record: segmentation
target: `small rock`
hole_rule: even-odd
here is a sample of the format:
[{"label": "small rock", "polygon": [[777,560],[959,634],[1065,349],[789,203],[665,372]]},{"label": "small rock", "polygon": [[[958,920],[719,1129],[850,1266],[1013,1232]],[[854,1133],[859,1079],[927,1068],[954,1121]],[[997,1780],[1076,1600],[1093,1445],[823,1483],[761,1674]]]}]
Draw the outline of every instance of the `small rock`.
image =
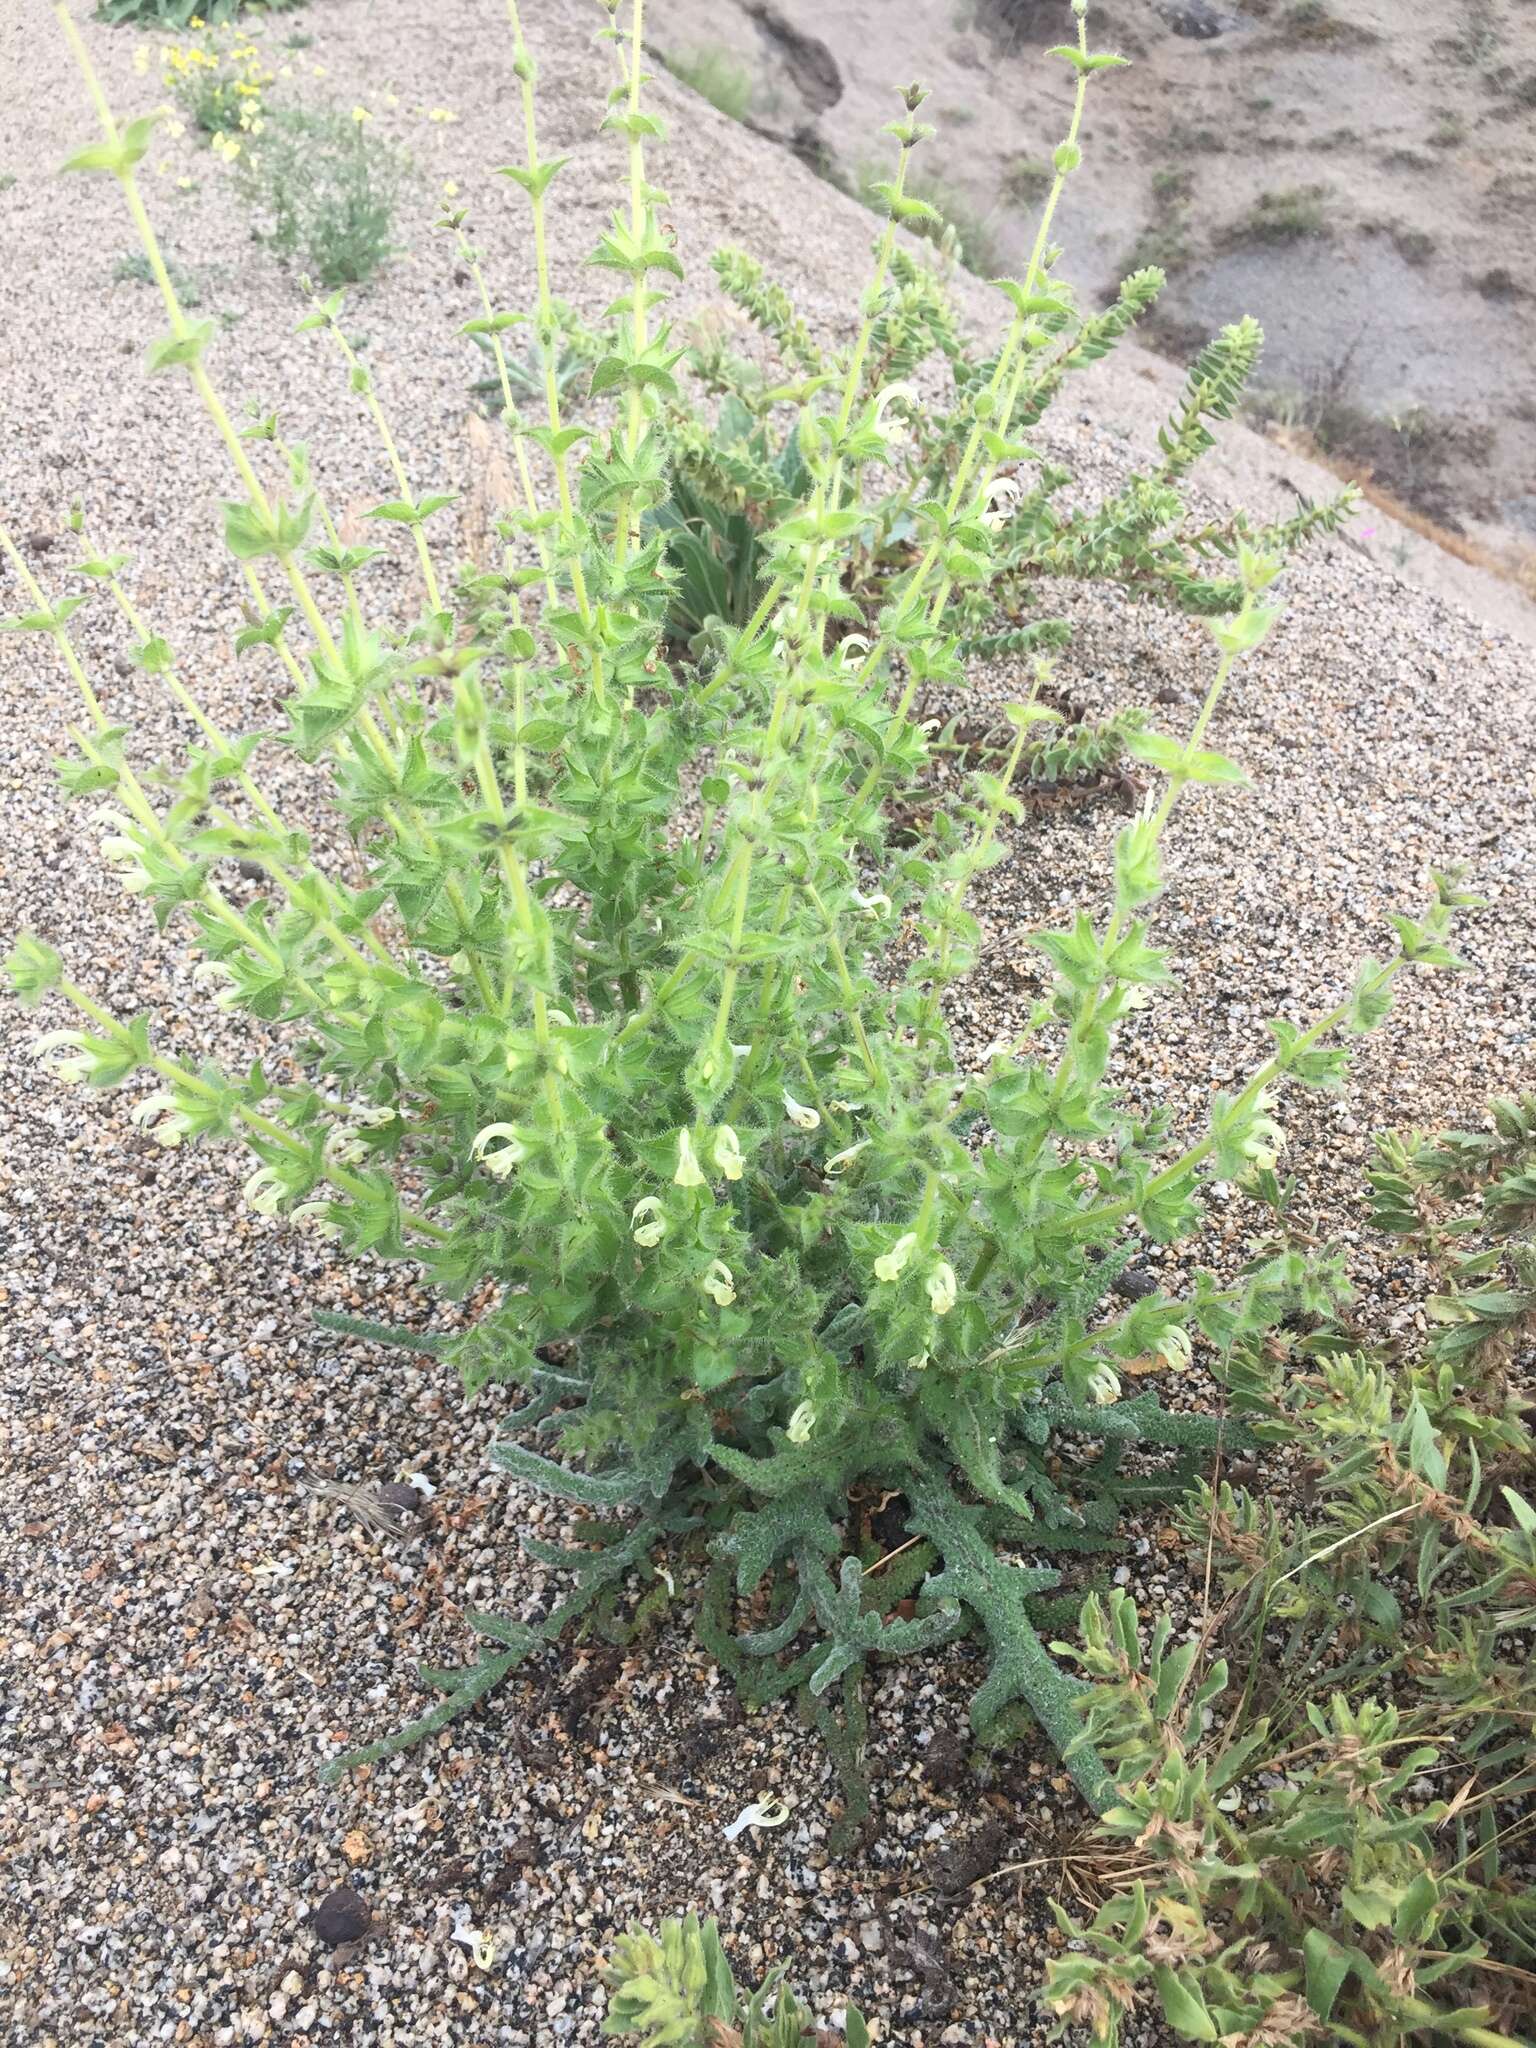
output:
[{"label": "small rock", "polygon": [[310,1927],[317,1940],[326,1946],[334,1948],[360,1940],[368,1932],[372,1917],[368,1903],[351,1886],[342,1886],[332,1891],[319,1905],[310,1919]]},{"label": "small rock", "polygon": [[1125,1299],[1133,1301],[1145,1298],[1157,1291],[1159,1283],[1156,1276],[1140,1268],[1130,1268],[1121,1272],[1113,1282],[1113,1291]]},{"label": "small rock", "polygon": [[1193,40],[1211,40],[1240,26],[1238,19],[1232,15],[1220,12],[1205,0],[1184,0],[1184,4],[1164,5],[1158,9],[1174,35]]}]

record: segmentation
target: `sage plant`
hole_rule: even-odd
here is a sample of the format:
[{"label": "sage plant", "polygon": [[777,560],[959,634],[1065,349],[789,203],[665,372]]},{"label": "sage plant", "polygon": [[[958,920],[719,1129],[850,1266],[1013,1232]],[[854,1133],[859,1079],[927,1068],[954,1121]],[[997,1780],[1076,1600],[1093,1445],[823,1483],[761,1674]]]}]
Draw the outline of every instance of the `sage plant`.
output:
[{"label": "sage plant", "polygon": [[[1040,456],[1021,435],[1094,325],[1056,276],[1051,230],[1095,79],[1121,60],[1092,52],[1074,0],[1073,105],[1025,274],[997,282],[1003,325],[910,517],[916,544],[872,602],[852,572],[913,395],[890,377],[890,321],[911,270],[900,232],[924,207],[907,192],[924,90],[904,91],[872,266],[846,348],[789,355],[773,404],[798,448],[800,490],[761,534],[750,615],[690,662],[664,630],[675,580],[665,515],[688,464],[673,445],[679,354],[665,295],[682,270],[651,174],[663,123],[645,106],[642,0],[606,24],[616,75],[602,127],[627,161],[623,200],[590,259],[616,282],[587,381],[588,422],[568,419],[546,217],[565,162],[539,153],[533,58],[508,0],[525,153],[503,171],[530,211],[537,291],[527,314],[498,309],[460,214],[452,214],[501,386],[521,494],[496,567],[455,573],[441,535],[448,497],[419,494],[334,297],[301,323],[338,353],[391,481],[371,518],[408,529],[426,599],[418,617],[389,618],[367,600],[372,547],[342,540],[322,489],[269,414],[238,430],[214,379],[214,333],[183,314],[137,181],[153,120],[117,125],[61,6],[102,130],[69,168],[116,178],[165,302],[169,331],[148,357],[212,417],[234,473],[223,529],[250,596],[239,649],[287,676],[284,730],[230,734],[199,705],[112,556],[89,544],[76,572],[121,610],[135,659],[197,729],[170,802],[143,780],[70,635],[81,593],[48,599],[9,537],[2,543],[35,608],[8,624],[51,640],[81,691],[68,787],[108,808],[107,854],[130,889],[187,932],[222,1005],[265,1021],[281,1051],[241,1075],[172,1056],[146,1018],[114,1018],[39,936],[19,941],[10,974],[28,1003],[56,993],[78,1014],[38,1046],[62,1080],[149,1089],[135,1115],[162,1145],[235,1140],[250,1154],[249,1201],[334,1236],[342,1253],[411,1261],[443,1299],[495,1299],[439,1348],[471,1392],[498,1381],[524,1391],[493,1453],[512,1480],[612,1517],[567,1549],[527,1548],[569,1572],[570,1593],[538,1624],[476,1613],[485,1644],[421,1721],[331,1766],[388,1753],[462,1712],[583,1615],[613,1633],[662,1581],[669,1547],[708,1554],[699,1627],[752,1700],[796,1690],[833,1741],[857,1810],[865,1669],[977,1631],[989,1661],[972,1713],[981,1728],[1022,1702],[1063,1749],[1079,1733],[1072,1693],[1034,1626],[1059,1574],[1047,1557],[1111,1544],[1119,1505],[1181,1482],[1221,1427],[1122,1390],[1123,1368],[1156,1353],[1174,1367],[1275,1309],[1281,1291],[1200,1281],[1189,1298],[1114,1299],[1112,1284],[1143,1245],[1196,1231],[1203,1183],[1274,1159],[1282,1082],[1333,1085],[1346,1055],[1325,1041],[1378,1022],[1410,963],[1444,963],[1455,882],[1310,1026],[1275,1019],[1273,1055],[1241,1086],[1213,1095],[1207,1132],[1179,1150],[1165,1113],[1133,1114],[1105,1080],[1116,1027],[1171,979],[1149,930],[1169,812],[1191,787],[1242,780],[1210,741],[1233,666],[1258,651],[1275,617],[1276,558],[1239,538],[1211,629],[1209,689],[1189,732],[1130,736],[1162,788],[1118,836],[1108,907],[1032,937],[1053,978],[1026,1031],[971,1073],[957,1062],[945,1002],[978,953],[970,885],[1010,851],[1020,757],[1045,722],[1039,660],[1025,655],[1007,756],[907,849],[888,843],[887,797],[924,773],[920,690],[964,680],[959,636],[1008,562],[999,516]],[[359,887],[332,870],[262,785],[260,755],[277,744],[318,765],[368,872]],[[515,403],[505,336],[528,324],[540,362],[537,405]],[[888,1493],[907,1536],[883,1553],[858,1505]],[[1103,1764],[1078,1745],[1068,1766],[1091,1802],[1110,1796]],[[231,862],[261,870],[267,892],[247,907],[221,881]],[[1121,1463],[1140,1446],[1168,1448],[1169,1472]]]}]

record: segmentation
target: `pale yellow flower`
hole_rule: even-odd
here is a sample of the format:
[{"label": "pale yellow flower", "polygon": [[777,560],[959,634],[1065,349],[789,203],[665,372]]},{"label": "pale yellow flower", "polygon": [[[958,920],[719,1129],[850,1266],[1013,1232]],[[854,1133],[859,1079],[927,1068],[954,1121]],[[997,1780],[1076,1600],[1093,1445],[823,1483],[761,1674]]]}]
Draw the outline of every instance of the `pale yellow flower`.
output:
[{"label": "pale yellow flower", "polygon": [[1087,1391],[1092,1404],[1099,1406],[1108,1406],[1118,1399],[1121,1389],[1120,1379],[1111,1367],[1101,1364],[1090,1373],[1087,1385]]},{"label": "pale yellow flower", "polygon": [[1156,1353],[1168,1366],[1177,1371],[1186,1371],[1192,1360],[1192,1345],[1189,1335],[1182,1327],[1172,1326],[1161,1334],[1154,1347]]},{"label": "pale yellow flower", "polygon": [[526,1155],[526,1147],[511,1124],[502,1122],[488,1125],[477,1134],[471,1146],[471,1155],[482,1163],[486,1170],[499,1179],[506,1178]]},{"label": "pale yellow flower", "polygon": [[706,1185],[706,1178],[699,1165],[689,1131],[685,1129],[679,1132],[678,1161],[673,1180],[677,1185],[691,1187]]},{"label": "pale yellow flower", "polygon": [[877,1279],[886,1282],[895,1281],[908,1263],[917,1245],[916,1233],[908,1232],[899,1237],[889,1252],[876,1259],[874,1269]]},{"label": "pale yellow flower", "polygon": [[736,1298],[732,1274],[724,1262],[717,1259],[713,1261],[701,1284],[718,1306],[730,1306]]},{"label": "pale yellow flower", "polygon": [[743,1159],[737,1134],[733,1128],[724,1124],[717,1129],[713,1146],[713,1162],[728,1182],[738,1182],[743,1176]]},{"label": "pale yellow flower", "polygon": [[631,1221],[633,1242],[641,1248],[654,1248],[666,1234],[667,1225],[658,1197],[644,1197],[633,1206]]},{"label": "pale yellow flower", "polygon": [[957,1276],[948,1261],[940,1261],[929,1271],[925,1283],[933,1314],[940,1316],[946,1314],[955,1306],[958,1296]]}]

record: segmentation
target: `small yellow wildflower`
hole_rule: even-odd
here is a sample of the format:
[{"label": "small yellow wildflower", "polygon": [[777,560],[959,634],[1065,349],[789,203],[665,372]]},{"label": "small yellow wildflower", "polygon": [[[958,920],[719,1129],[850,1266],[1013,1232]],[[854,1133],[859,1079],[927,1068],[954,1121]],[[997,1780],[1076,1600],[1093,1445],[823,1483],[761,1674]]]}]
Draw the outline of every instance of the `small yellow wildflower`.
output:
[{"label": "small yellow wildflower", "polygon": [[460,188],[456,180],[448,179],[443,182],[442,191],[444,197],[450,199],[458,196]]},{"label": "small yellow wildflower", "polygon": [[702,1286],[718,1306],[727,1307],[733,1304],[736,1299],[733,1277],[728,1266],[716,1258],[702,1280]]},{"label": "small yellow wildflower", "polygon": [[355,122],[362,124],[374,118],[370,111],[360,106],[354,106],[352,110],[352,117]]},{"label": "small yellow wildflower", "polygon": [[678,1162],[673,1178],[677,1185],[688,1187],[706,1186],[706,1179],[699,1165],[688,1129],[679,1131]]},{"label": "small yellow wildflower", "polygon": [[456,122],[459,117],[454,111],[443,107],[436,107],[428,110],[427,117],[431,121],[444,124]]},{"label": "small yellow wildflower", "polygon": [[889,1251],[875,1260],[874,1271],[877,1279],[887,1283],[894,1282],[905,1268],[918,1244],[916,1233],[906,1232],[897,1239]]},{"label": "small yellow wildflower", "polygon": [[954,1306],[958,1298],[958,1282],[953,1267],[946,1261],[939,1261],[930,1271],[925,1281],[931,1307],[936,1316],[947,1314]]},{"label": "small yellow wildflower", "polygon": [[142,76],[148,71],[151,53],[147,45],[139,44],[133,54],[133,67],[136,74]]}]

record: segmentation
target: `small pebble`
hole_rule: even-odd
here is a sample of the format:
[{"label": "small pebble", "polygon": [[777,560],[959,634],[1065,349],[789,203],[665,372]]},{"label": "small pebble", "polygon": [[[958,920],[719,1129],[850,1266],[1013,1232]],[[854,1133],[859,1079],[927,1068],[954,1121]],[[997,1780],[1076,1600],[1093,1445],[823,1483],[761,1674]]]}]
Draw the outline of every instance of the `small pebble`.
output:
[{"label": "small pebble", "polygon": [[358,1941],[369,1931],[373,1913],[366,1900],[349,1886],[342,1886],[327,1894],[310,1918],[308,1925],[318,1941],[328,1947],[335,1948]]}]

